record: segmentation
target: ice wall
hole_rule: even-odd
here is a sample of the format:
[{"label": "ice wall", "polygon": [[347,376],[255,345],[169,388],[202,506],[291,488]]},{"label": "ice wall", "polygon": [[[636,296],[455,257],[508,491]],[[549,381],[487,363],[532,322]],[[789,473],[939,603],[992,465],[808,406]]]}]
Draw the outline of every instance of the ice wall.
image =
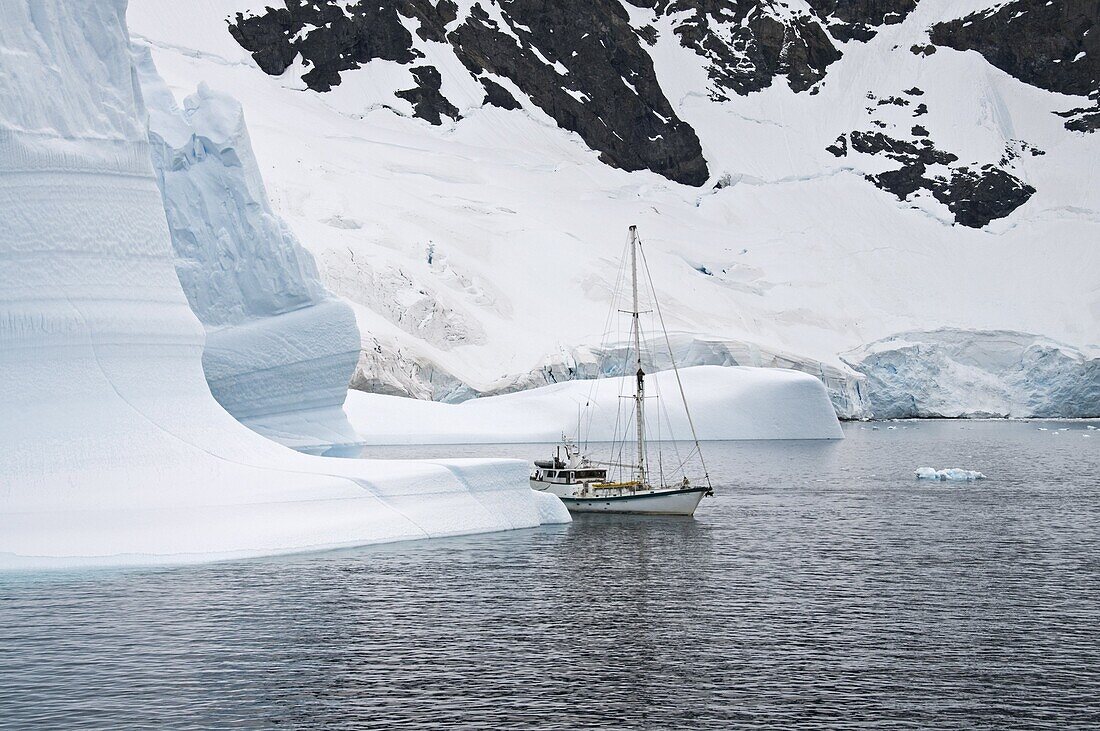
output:
[{"label": "ice wall", "polygon": [[168,562],[275,553],[528,526],[569,518],[559,503],[527,489],[523,463],[503,460],[408,462],[332,459],[298,454],[245,429],[213,399],[202,369],[204,329],[188,305],[175,270],[165,211],[152,168],[142,100],[131,60],[123,0],[0,0],[0,221],[0,497],[0,564]]},{"label": "ice wall", "polygon": [[321,285],[315,263],[283,221],[272,212],[238,101],[203,84],[179,106],[157,72],[147,47],[134,46],[134,62],[148,114],[151,156],[165,207],[179,278],[191,308],[207,329],[203,365],[214,398],[234,416],[258,432],[303,451],[328,454],[357,453],[361,445],[341,408],[360,350],[359,334],[351,308],[330,295]]},{"label": "ice wall", "polygon": [[864,389],[873,418],[936,417],[1100,417],[1100,357],[1036,335],[1011,331],[977,331],[946,328],[940,330],[903,333],[877,341],[843,356],[847,364],[867,377]]}]

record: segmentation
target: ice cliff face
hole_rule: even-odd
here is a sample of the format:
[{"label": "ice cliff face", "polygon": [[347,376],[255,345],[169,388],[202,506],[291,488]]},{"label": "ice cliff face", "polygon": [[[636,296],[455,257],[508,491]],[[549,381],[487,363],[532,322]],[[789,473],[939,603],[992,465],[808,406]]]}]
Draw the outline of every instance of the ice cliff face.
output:
[{"label": "ice cliff face", "polygon": [[526,488],[523,463],[504,461],[418,463],[329,459],[298,454],[244,428],[212,398],[202,370],[203,326],[191,311],[177,276],[162,197],[153,171],[141,94],[131,61],[124,3],[99,0],[2,0],[0,34],[0,276],[0,496],[0,564],[164,562],[262,554],[533,525],[549,520],[568,520],[563,508]]},{"label": "ice cliff face", "polygon": [[930,332],[904,333],[873,343],[843,357],[851,366],[865,376],[870,409],[874,418],[947,417],[1100,417],[1100,357],[1091,357],[1073,348],[1037,336],[1014,332],[976,332],[947,329]]},{"label": "ice cliff face", "polygon": [[149,137],[152,159],[168,220],[179,278],[191,307],[207,330],[202,364],[214,398],[233,415],[258,432],[305,451],[333,454],[358,452],[359,442],[341,409],[360,350],[360,337],[351,308],[331,296],[322,286],[312,256],[302,248],[284,222],[272,213],[238,102],[203,85],[185,100],[182,110],[158,74],[147,48],[136,48],[135,65],[149,116]]}]

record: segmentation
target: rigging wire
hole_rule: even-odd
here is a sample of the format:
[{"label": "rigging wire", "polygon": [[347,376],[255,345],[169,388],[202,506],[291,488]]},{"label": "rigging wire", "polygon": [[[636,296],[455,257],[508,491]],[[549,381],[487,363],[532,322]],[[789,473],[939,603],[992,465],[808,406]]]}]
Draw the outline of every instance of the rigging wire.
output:
[{"label": "rigging wire", "polygon": [[[590,386],[586,406],[589,412],[584,441],[586,450],[589,442],[594,414],[593,405],[600,380],[604,377],[600,363],[604,359],[602,354],[609,352],[611,335],[614,327],[617,340],[621,340],[621,323],[618,317],[618,302],[626,269],[625,246],[619,257],[619,264],[611,294],[608,310],[597,355],[597,373]],[[613,444],[617,443],[621,416],[620,411],[616,405],[616,421],[612,441],[612,454]]]},{"label": "rigging wire", "polygon": [[[661,310],[658,302],[654,299],[654,308],[658,316],[668,351],[672,367],[683,404],[693,439],[704,473],[704,477],[709,491],[713,489],[699,443],[692,416],[690,412],[670,341]],[[638,237],[637,242],[642,261],[651,290],[654,290],[651,275],[640,236]]]}]

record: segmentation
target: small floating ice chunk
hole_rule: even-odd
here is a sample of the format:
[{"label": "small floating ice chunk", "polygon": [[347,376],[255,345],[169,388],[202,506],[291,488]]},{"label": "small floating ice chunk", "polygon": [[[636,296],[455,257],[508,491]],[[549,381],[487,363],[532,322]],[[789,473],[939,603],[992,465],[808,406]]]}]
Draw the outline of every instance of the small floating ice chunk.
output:
[{"label": "small floating ice chunk", "polygon": [[984,474],[978,471],[959,469],[961,468],[951,468],[939,470],[929,467],[920,467],[915,472],[917,479],[945,481],[972,481],[987,478]]}]

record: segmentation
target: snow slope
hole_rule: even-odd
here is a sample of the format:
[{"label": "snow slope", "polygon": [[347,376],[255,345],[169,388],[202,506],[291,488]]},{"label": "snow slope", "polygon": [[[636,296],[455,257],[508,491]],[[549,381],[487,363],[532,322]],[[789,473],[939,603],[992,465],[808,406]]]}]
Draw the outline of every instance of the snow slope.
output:
[{"label": "snow slope", "polygon": [[342,410],[346,388],[359,356],[359,336],[351,309],[324,290],[311,255],[302,248],[283,221],[272,213],[238,102],[203,85],[179,107],[157,73],[148,49],[137,47],[134,61],[149,117],[149,136],[153,163],[164,202],[175,255],[176,270],[191,308],[207,329],[202,365],[215,399],[234,416],[258,432],[303,451],[332,454],[357,452],[360,445]]},{"label": "snow slope", "polygon": [[[436,126],[412,116],[413,106],[396,92],[416,85],[406,65],[373,59],[325,94],[306,90],[300,58],[279,77],[267,76],[227,32],[227,17],[266,5],[242,0],[204,0],[184,6],[163,0],[135,0],[128,15],[135,33],[148,42],[168,86],[181,98],[202,80],[239,98],[249,117],[252,139],[276,210],[315,254],[327,287],[352,301],[364,340],[355,387],[452,401],[569,375],[575,352],[599,345],[627,225],[639,225],[670,330],[756,356],[736,363],[791,367],[825,377],[839,414],[858,417],[872,412],[863,379],[838,354],[899,333],[943,329],[1027,332],[1066,343],[1094,359],[1100,347],[1100,189],[1096,176],[1100,134],[1069,133],[1054,112],[1083,104],[1084,99],[1040,90],[991,67],[980,54],[942,48],[932,56],[912,53],[910,47],[926,43],[930,25],[979,9],[984,3],[923,0],[900,23],[882,26],[870,41],[839,43],[843,53],[812,92],[794,93],[783,78],[747,96],[716,96],[704,59],[679,42],[673,17],[626,3],[633,26],[657,33],[648,53],[669,103],[698,133],[716,188],[679,185],[648,171],[626,172],[604,165],[576,134],[564,131],[508,79],[496,79],[520,104],[514,111],[492,106],[447,45],[413,36],[414,46],[442,73],[441,91],[463,116]],[[1005,165],[1037,191],[1021,207],[981,228],[962,227],[941,201],[920,191],[904,201],[865,180],[897,164],[854,149],[839,158],[825,149],[840,135],[881,132],[908,139],[913,125],[924,125],[937,146],[973,167],[1011,157]],[[727,356],[703,348],[691,363],[729,363]],[[882,104],[918,86],[921,96]],[[503,4],[480,2],[496,18]]]},{"label": "snow slope", "polygon": [[175,270],[165,211],[152,167],[142,100],[131,63],[124,2],[95,0],[3,0],[0,36],[0,252],[0,486],[0,565],[182,561],[263,554],[520,527],[569,519],[560,503],[527,489],[522,462],[497,460],[414,462],[331,459],[298,454],[244,428],[212,398],[202,370],[203,327],[189,307]]},{"label": "snow slope", "polygon": [[[565,434],[576,440],[611,441],[627,427],[617,421],[621,395],[633,393],[632,376],[588,381],[564,382],[505,395],[483,397],[454,404],[351,391],[347,405],[350,420],[370,444],[441,443],[557,442]],[[701,439],[841,439],[843,435],[822,383],[811,375],[782,369],[700,366],[680,370],[697,436]],[[647,379],[647,391],[661,397],[648,408],[647,433],[653,437],[673,435],[678,439],[690,439],[691,432],[672,371],[663,371]]]}]

